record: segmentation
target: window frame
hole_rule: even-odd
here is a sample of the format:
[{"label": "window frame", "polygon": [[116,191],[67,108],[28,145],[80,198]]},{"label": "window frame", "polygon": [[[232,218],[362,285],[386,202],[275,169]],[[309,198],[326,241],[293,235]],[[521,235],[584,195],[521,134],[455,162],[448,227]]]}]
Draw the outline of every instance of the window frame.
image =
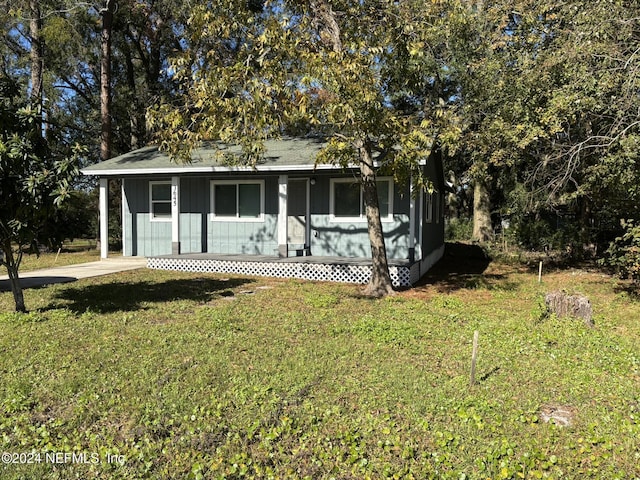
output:
[{"label": "window frame", "polygon": [[[149,217],[151,222],[171,222],[173,218],[172,193],[172,182],[169,180],[159,180],[157,181],[149,181]],[[170,193],[168,200],[154,200],[153,195],[153,185],[168,185]],[[168,216],[157,216],[154,212],[154,204],[164,203],[168,204],[170,208],[170,212]]]},{"label": "window frame", "polygon": [[435,223],[438,224],[440,223],[444,216],[444,197],[439,191],[436,196],[435,217]]},{"label": "window frame", "polygon": [[425,193],[424,212],[424,222],[428,224],[433,223],[433,208],[434,198],[435,192],[430,194],[427,190]]},{"label": "window frame", "polygon": [[[265,184],[264,180],[210,180],[210,209],[209,220],[215,222],[230,222],[259,223],[265,221]],[[239,217],[240,195],[240,190],[239,185],[248,185],[246,184],[259,185],[260,191],[260,214],[256,217]],[[216,215],[215,204],[215,189],[216,185],[234,185],[236,194],[236,212],[235,216],[230,216]]]},{"label": "window frame", "polygon": [[[331,178],[330,181],[330,221],[338,223],[348,223],[365,222],[367,221],[364,209],[363,188],[362,184],[357,180],[353,178],[346,178]],[[343,183],[358,184],[360,188],[360,215],[356,216],[339,216],[335,214],[335,185],[338,183]],[[389,186],[387,194],[388,196],[388,213],[385,217],[381,215],[381,222],[391,222],[394,220],[393,211],[394,189],[394,184],[393,177],[387,176],[376,178],[376,182],[387,182]]]}]

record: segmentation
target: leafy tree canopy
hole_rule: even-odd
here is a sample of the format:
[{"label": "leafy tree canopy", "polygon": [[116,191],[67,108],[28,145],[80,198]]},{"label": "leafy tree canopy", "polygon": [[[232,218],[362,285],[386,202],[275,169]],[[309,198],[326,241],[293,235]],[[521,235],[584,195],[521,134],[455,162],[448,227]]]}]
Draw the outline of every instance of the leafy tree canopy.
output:
[{"label": "leafy tree canopy", "polygon": [[[426,46],[439,41],[437,32],[430,28],[429,18],[436,18],[441,5],[416,1],[396,2],[331,2],[317,0],[309,2],[289,1],[264,2],[262,10],[251,8],[246,2],[230,1],[194,6],[186,30],[186,48],[171,64],[176,80],[180,83],[181,93],[176,103],[159,105],[151,116],[162,146],[177,158],[188,161],[192,147],[202,140],[217,140],[241,145],[248,162],[255,162],[263,153],[265,139],[292,132],[324,136],[329,143],[319,156],[318,161],[359,165],[369,229],[374,267],[371,290],[384,292],[390,289],[376,195],[374,159],[397,178],[405,180],[411,176],[419,183],[423,180],[417,161],[428,158],[441,137],[446,140],[448,132],[440,108],[444,101],[437,93],[442,66]],[[385,278],[375,287],[378,278]]]},{"label": "leafy tree canopy", "polygon": [[3,200],[0,206],[0,248],[2,252],[2,264],[8,269],[17,310],[24,311],[25,307],[18,278],[18,271],[24,251],[38,252],[39,245],[58,246],[62,240],[60,225],[56,221],[56,212],[64,200],[70,196],[72,181],[77,173],[76,158],[57,158],[53,156],[41,132],[37,113],[28,105],[17,100],[18,89],[16,83],[3,76],[0,80],[0,196]]}]

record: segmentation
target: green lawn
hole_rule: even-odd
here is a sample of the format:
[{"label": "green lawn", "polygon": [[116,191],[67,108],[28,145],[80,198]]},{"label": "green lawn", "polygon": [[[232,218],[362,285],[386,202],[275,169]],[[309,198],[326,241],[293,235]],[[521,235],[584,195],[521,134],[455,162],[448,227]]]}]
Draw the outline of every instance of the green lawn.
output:
[{"label": "green lawn", "polygon": [[[13,314],[11,293],[0,293],[0,433],[5,461],[32,461],[41,463],[0,465],[0,479],[89,478],[334,478],[338,479],[425,478],[557,478],[640,479],[640,304],[627,285],[597,272],[569,271],[550,273],[538,285],[536,272],[493,263],[482,274],[441,265],[423,286],[378,301],[360,297],[358,286],[143,270],[25,291],[29,315]],[[590,296],[597,327],[587,329],[580,321],[540,317],[542,294],[558,287]],[[476,386],[468,386],[473,330],[481,332]],[[541,421],[541,413],[563,408],[572,414],[572,426],[565,427]]]},{"label": "green lawn", "polygon": [[[83,240],[76,240],[64,244],[59,255],[57,252],[45,253],[39,255],[31,254],[24,254],[20,268],[20,272],[82,263],[100,261],[100,252],[96,247],[95,241]],[[0,270],[2,274],[6,274],[6,270]]]}]

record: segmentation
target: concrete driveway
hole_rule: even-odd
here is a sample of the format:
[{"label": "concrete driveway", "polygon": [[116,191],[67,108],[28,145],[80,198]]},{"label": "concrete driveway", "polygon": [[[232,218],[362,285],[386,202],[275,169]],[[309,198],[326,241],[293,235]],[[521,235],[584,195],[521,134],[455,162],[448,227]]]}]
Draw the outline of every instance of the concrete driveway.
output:
[{"label": "concrete driveway", "polygon": [[[99,276],[116,273],[123,271],[137,269],[146,267],[148,261],[143,257],[114,257],[98,261],[66,266],[55,267],[46,269],[20,272],[20,280],[23,288],[37,287],[50,284],[57,283],[73,282],[79,279]],[[11,287],[8,279],[8,275],[0,275],[0,291],[10,291]]]}]

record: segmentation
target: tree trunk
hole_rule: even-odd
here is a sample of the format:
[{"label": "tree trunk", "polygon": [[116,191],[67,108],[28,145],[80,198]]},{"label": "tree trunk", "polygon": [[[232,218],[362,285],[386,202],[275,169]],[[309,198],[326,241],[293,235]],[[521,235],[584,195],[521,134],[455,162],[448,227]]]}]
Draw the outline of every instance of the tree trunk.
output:
[{"label": "tree trunk", "polygon": [[18,270],[12,267],[7,266],[8,273],[15,304],[15,312],[26,312],[26,308],[21,284],[19,278]]},{"label": "tree trunk", "polygon": [[[458,220],[461,215],[461,200],[458,194],[450,192],[445,194],[446,198],[446,203],[449,207],[448,214],[447,216],[449,220]],[[449,182],[457,191],[458,181],[454,172],[450,170],[449,174]]]},{"label": "tree trunk", "polygon": [[592,242],[591,234],[592,218],[591,204],[588,197],[582,196],[578,199],[580,210],[580,228],[579,237],[580,245],[583,251],[577,252],[580,255],[589,254],[595,255],[595,246]]},{"label": "tree trunk", "polygon": [[[112,143],[111,99],[111,53],[113,18],[113,14],[115,6],[115,0],[106,0],[105,7],[100,10],[102,18],[101,43],[101,63],[100,86],[101,126],[100,160],[103,161],[107,160],[111,157]],[[102,246],[99,237],[96,243],[97,250],[101,250]]]},{"label": "tree trunk", "polygon": [[[375,173],[371,151],[371,147],[366,138],[361,138],[355,145],[359,152],[360,172],[360,178],[362,186],[372,258],[372,275],[370,281],[365,290],[365,294],[376,297],[382,297],[393,292],[392,282],[391,282],[380,214]],[[313,23],[318,30],[321,41],[332,48],[334,52],[340,53],[343,48],[340,29],[335,14],[327,0],[312,0],[310,5],[314,15]]]},{"label": "tree trunk", "polygon": [[38,129],[42,134],[42,123],[43,85],[44,55],[44,43],[41,37],[42,23],[42,18],[39,0],[29,0],[30,18],[29,26],[30,36],[30,52],[31,74],[31,92],[30,97],[31,101],[38,109],[38,118],[40,122]]},{"label": "tree trunk", "polygon": [[121,49],[125,60],[127,84],[128,84],[128,93],[131,102],[130,119],[130,148],[134,150],[144,146],[144,134],[141,130],[145,127],[144,110],[141,106],[136,84],[136,74],[132,54],[128,44],[126,42]]},{"label": "tree trunk", "polygon": [[105,8],[101,9],[102,21],[101,46],[101,74],[100,78],[101,88],[100,98],[101,102],[101,140],[100,153],[101,161],[111,158],[112,139],[111,104],[111,53],[113,14],[115,4],[115,0],[106,0]]},{"label": "tree trunk", "polygon": [[491,208],[488,189],[486,180],[482,179],[476,179],[474,187],[473,212],[473,231],[472,240],[479,242],[485,242],[489,241],[493,238],[493,234],[491,218]]},{"label": "tree trunk", "polygon": [[325,0],[312,0],[310,3],[311,9],[314,13],[314,21],[315,26],[318,30],[321,41],[326,45],[329,45],[336,53],[340,53],[343,47],[340,35],[340,29],[336,19],[335,13],[332,9],[330,4]]},{"label": "tree trunk", "polygon": [[19,279],[19,266],[21,262],[21,253],[17,254],[19,255],[18,259],[15,258],[12,249],[10,242],[2,246],[4,255],[4,265],[6,266],[14,300],[16,312],[26,312],[26,308],[23,293],[22,286]]},{"label": "tree trunk", "polygon": [[372,275],[370,281],[365,290],[366,295],[376,297],[382,297],[393,292],[392,283],[390,277],[385,243],[380,216],[376,179],[370,147],[365,139],[358,146],[360,161],[360,170],[364,201],[372,258]]}]

